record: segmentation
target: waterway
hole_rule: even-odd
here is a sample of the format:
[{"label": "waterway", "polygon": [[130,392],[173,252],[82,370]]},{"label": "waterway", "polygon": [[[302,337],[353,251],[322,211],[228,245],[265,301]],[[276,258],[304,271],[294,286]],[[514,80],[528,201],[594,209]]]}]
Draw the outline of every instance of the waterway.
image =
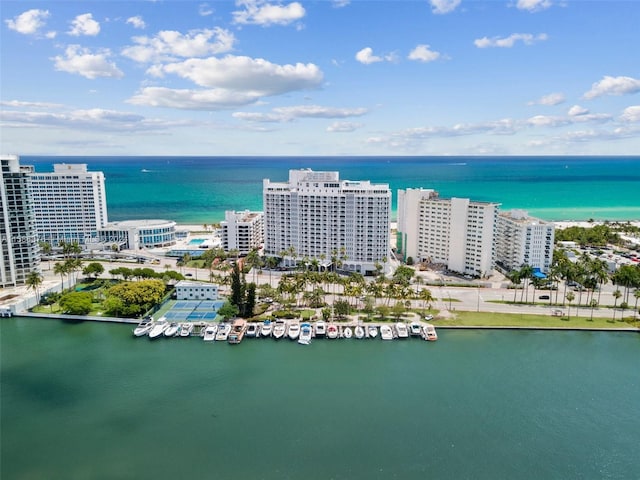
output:
[{"label": "waterway", "polygon": [[151,340],[131,337],[131,326],[88,322],[74,323],[17,317],[0,321],[0,376],[1,478],[6,479],[234,479],[497,479],[623,479],[640,478],[637,446],[640,439],[640,372],[640,335],[633,333],[513,331],[439,331],[439,341],[315,340],[309,347],[286,341],[247,339],[238,346],[202,342],[199,338]]}]

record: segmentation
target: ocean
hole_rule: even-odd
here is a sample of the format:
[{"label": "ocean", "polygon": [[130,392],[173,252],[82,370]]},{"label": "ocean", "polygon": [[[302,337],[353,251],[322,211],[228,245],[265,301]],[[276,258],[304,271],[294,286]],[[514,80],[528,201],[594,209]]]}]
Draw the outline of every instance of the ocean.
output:
[{"label": "ocean", "polygon": [[640,377],[636,366],[640,353],[640,337],[636,333],[519,331],[439,331],[439,341],[317,340],[307,347],[288,340],[248,339],[235,346],[207,343],[196,337],[152,340],[132,337],[130,326],[17,318],[0,320],[0,361],[1,478],[14,480],[125,479],[380,479],[640,479],[637,448],[640,432]]},{"label": "ocean", "polygon": [[478,201],[499,202],[503,209],[525,209],[532,215],[551,221],[574,220],[640,220],[640,156],[620,157],[45,157],[23,156],[20,164],[35,166],[38,172],[52,171],[52,163],[87,163],[89,170],[105,172],[109,220],[114,221],[136,219],[168,219],[183,224],[209,224],[223,220],[225,210],[262,210],[262,181],[266,178],[276,181],[287,181],[289,169],[310,168],[314,170],[338,171],[342,179],[369,180],[373,183],[387,183],[392,189],[395,213],[397,190],[403,188],[433,188],[443,197],[463,197]]}]

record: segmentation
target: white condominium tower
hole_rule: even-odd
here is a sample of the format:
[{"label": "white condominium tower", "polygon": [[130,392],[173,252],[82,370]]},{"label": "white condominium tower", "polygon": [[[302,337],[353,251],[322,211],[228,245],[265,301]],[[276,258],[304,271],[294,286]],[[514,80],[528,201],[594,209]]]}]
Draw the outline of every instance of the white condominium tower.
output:
[{"label": "white condominium tower", "polygon": [[28,169],[19,165],[19,156],[11,155],[1,155],[0,160],[1,169],[0,176],[0,287],[6,287],[24,284],[28,274],[32,271],[39,271],[40,258],[33,211],[31,200],[29,194],[29,184]]},{"label": "white condominium tower", "polygon": [[357,181],[339,180],[339,172],[320,172],[305,170],[289,170],[289,182],[272,182],[267,178],[263,182],[264,222],[265,233],[264,244],[264,254],[268,256],[283,256],[291,263],[303,259],[316,260],[326,268],[332,263],[337,263],[342,269],[367,275],[375,273],[377,264],[386,270],[388,266],[391,196],[388,184],[372,184],[368,181]]},{"label": "white condominium tower", "polygon": [[438,193],[433,190],[421,189],[398,190],[398,249],[405,259],[411,257],[415,261],[446,265],[446,269],[463,274],[481,277],[492,275],[494,264],[494,235],[499,204],[473,201],[463,198],[439,198]]},{"label": "white condominium tower", "polygon": [[555,227],[552,223],[528,216],[527,212],[523,210],[512,210],[499,213],[498,217],[496,241],[496,264],[507,272],[518,269],[524,264],[537,268],[544,273],[548,273],[552,263],[555,232]]},{"label": "white condominium tower", "polygon": [[225,211],[225,220],[220,223],[222,232],[221,237],[222,248],[227,252],[234,250],[238,251],[239,255],[247,255],[251,250],[258,249],[262,246],[264,225],[264,216],[262,212],[253,212],[246,210],[241,212],[229,211]]},{"label": "white condominium tower", "polygon": [[67,242],[90,243],[98,241],[98,230],[104,227],[107,223],[107,208],[104,176],[102,172],[93,172],[87,171],[87,164],[55,164],[53,173],[31,173],[31,189],[35,215],[37,232],[40,241],[47,242],[54,246],[58,245],[61,241]]}]

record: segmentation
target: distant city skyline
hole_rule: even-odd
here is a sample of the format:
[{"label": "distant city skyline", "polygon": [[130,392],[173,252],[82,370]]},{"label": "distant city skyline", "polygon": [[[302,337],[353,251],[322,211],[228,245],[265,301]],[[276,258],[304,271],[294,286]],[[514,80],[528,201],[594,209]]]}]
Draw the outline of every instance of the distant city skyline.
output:
[{"label": "distant city skyline", "polygon": [[216,1],[147,1],[117,2],[97,1],[3,1],[0,12],[2,49],[0,69],[0,135],[3,155],[590,155],[630,155],[640,153],[640,73],[638,59],[640,2],[551,0],[281,1],[256,0]]}]

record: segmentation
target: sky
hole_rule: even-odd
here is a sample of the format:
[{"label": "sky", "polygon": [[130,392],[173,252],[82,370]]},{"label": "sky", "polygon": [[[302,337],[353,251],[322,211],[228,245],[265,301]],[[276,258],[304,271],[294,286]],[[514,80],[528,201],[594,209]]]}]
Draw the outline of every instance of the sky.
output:
[{"label": "sky", "polygon": [[203,1],[90,0],[34,2],[26,0],[2,0],[0,7],[0,153],[23,155],[275,155],[298,156],[351,155],[357,156],[450,155],[639,155],[640,147],[640,1],[603,0],[365,0],[275,1],[267,0]]}]

